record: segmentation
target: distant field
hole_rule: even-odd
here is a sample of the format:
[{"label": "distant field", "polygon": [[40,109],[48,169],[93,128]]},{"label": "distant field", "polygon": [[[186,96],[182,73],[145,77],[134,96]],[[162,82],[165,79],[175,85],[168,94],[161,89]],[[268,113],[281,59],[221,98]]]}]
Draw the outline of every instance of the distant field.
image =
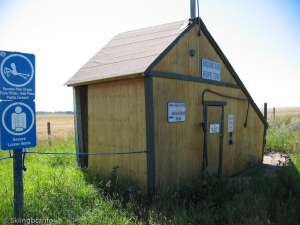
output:
[{"label": "distant field", "polygon": [[[296,117],[300,116],[300,107],[286,107],[276,108],[275,106],[275,118],[278,117]],[[268,117],[269,119],[273,119],[273,108],[268,108]]]},{"label": "distant field", "polygon": [[37,135],[38,141],[39,143],[47,141],[48,138],[47,133],[47,122],[50,122],[51,126],[52,139],[65,139],[69,137],[74,134],[74,116],[69,114],[46,114],[44,115],[37,115]]}]

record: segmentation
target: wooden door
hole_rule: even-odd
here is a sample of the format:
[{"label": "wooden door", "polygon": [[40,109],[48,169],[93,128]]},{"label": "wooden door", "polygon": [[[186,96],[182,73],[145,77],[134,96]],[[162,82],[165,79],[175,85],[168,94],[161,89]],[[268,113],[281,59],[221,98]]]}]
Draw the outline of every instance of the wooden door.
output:
[{"label": "wooden door", "polygon": [[223,142],[223,129],[224,105],[215,103],[205,104],[205,140],[204,144],[205,160],[206,160],[205,165],[205,169],[209,174],[216,175],[222,175]]}]

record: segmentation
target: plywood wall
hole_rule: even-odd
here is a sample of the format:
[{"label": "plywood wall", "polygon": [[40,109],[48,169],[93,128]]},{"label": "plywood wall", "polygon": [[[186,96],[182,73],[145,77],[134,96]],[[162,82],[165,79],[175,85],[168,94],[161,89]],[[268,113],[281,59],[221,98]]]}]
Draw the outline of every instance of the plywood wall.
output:
[{"label": "plywood wall", "polygon": [[[154,80],[155,138],[156,166],[156,179],[158,187],[164,184],[178,184],[190,179],[194,178],[200,175],[202,166],[203,144],[203,131],[201,125],[203,121],[203,111],[201,97],[203,90],[208,88],[223,94],[239,97],[247,99],[241,89],[220,86],[189,81],[161,78],[155,77]],[[227,102],[225,107],[224,124],[224,133],[223,175],[231,175],[239,172],[247,167],[249,163],[254,161],[259,162],[262,156],[263,134],[264,126],[262,122],[251,105],[250,105],[248,117],[248,124],[245,129],[244,126],[248,102],[225,98],[210,94],[206,94],[206,100]],[[237,85],[237,83],[203,32],[201,32],[201,36],[198,35],[199,30],[199,26],[194,26],[190,31],[183,35],[176,45],[154,66],[153,70],[179,74],[188,76],[201,77],[201,59],[204,58],[210,59],[221,63],[221,77],[222,81]],[[171,124],[167,122],[167,101],[182,101],[186,103],[187,110],[186,121],[182,123]],[[227,121],[229,112],[235,115],[235,125],[233,135],[233,145],[229,145],[229,136],[227,132]],[[195,57],[190,56],[189,52],[191,49],[195,50]]]},{"label": "plywood wall", "polygon": [[[203,90],[208,88],[215,91],[225,94],[238,97],[245,97],[243,93],[240,89],[216,86],[211,84],[206,84],[172,79],[160,78],[153,78],[154,91],[155,145],[156,167],[156,182],[158,187],[168,184],[180,184],[186,181],[195,178],[200,175],[202,166],[203,142],[203,131],[201,125],[203,121],[203,111],[201,97]],[[228,133],[225,131],[224,144],[223,171],[224,175],[232,175],[246,168],[250,162],[256,161],[260,161],[263,141],[263,124],[251,106],[250,107],[248,119],[248,126],[244,128],[247,106],[247,101],[240,101],[217,96],[212,94],[207,94],[205,100],[228,102],[224,108],[225,112],[224,130],[227,131],[227,117],[228,113],[234,114],[235,118],[233,137],[234,145],[228,145]],[[181,101],[186,103],[186,121],[182,123],[167,123],[167,101]]]},{"label": "plywood wall", "polygon": [[[182,37],[179,41],[163,58],[153,69],[154,70],[163,71],[182,74],[189,76],[195,76],[200,77],[201,71],[201,59],[204,57],[221,63],[221,75],[222,81],[231,83],[236,85],[235,81],[226,67],[219,56],[214,49],[210,44],[206,36],[202,32],[200,37],[198,34],[198,26],[194,26],[191,30]],[[189,50],[194,49],[196,54],[193,58],[189,54]]]},{"label": "plywood wall", "polygon": [[[107,82],[88,86],[88,148],[90,153],[105,152],[109,152],[113,153],[120,152],[146,151],[145,103],[144,86],[144,80],[140,78],[138,79],[130,79],[111,82]],[[114,167],[118,167],[118,174],[124,177],[127,177],[136,182],[144,187],[147,185],[147,166],[146,153],[133,154],[97,156],[89,156],[89,169],[103,175],[110,175]]]}]

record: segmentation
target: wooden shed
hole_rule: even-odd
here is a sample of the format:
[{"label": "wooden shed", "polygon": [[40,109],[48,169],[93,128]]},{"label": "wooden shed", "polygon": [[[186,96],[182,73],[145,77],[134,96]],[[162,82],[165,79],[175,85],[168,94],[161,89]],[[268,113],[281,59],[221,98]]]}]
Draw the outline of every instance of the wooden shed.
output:
[{"label": "wooden shed", "polygon": [[244,85],[200,18],[176,22],[118,34],[78,71],[66,84],[74,88],[75,119],[77,152],[93,153],[103,153],[103,155],[79,156],[79,164],[100,175],[109,175],[116,166],[119,176],[126,177],[134,181],[146,190],[152,192],[165,186],[176,185],[197,178],[204,171],[213,174],[228,176],[238,173],[246,168],[253,162],[261,162],[265,141],[267,122]]}]

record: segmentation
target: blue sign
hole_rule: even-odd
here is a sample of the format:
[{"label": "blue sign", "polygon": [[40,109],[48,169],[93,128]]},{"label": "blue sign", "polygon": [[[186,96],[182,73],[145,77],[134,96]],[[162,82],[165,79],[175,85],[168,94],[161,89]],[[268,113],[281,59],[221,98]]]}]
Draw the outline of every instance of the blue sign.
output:
[{"label": "blue sign", "polygon": [[11,100],[15,101],[24,100],[31,100],[35,99],[35,57],[33,54],[29,54],[14,52],[0,51],[0,100]]},{"label": "blue sign", "polygon": [[20,149],[24,148],[33,147],[36,145],[36,130],[35,109],[35,105],[34,101],[0,101],[0,113],[1,117],[0,130],[1,137],[0,141],[1,149],[3,150]]}]

